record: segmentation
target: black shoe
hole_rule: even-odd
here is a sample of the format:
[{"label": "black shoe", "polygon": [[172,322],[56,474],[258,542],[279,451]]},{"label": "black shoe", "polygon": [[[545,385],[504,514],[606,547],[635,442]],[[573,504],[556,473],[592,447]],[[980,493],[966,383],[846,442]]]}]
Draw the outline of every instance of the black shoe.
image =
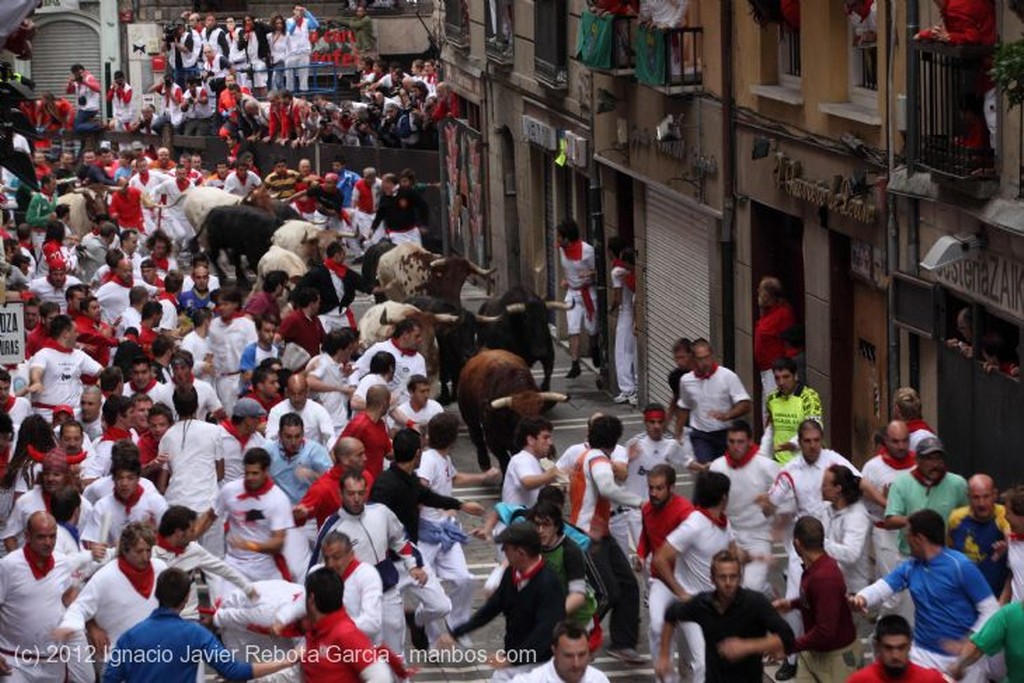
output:
[{"label": "black shoe", "polygon": [[581,376],[581,369],[579,361],[573,361],[571,368],[565,376],[566,379],[572,379]]},{"label": "black shoe", "polygon": [[410,633],[410,638],[414,648],[420,650],[429,650],[429,643],[424,626],[420,626],[415,623],[415,612],[407,612],[405,614],[406,623]]},{"label": "black shoe", "polygon": [[777,681],[784,681],[792,679],[796,676],[797,670],[797,664],[786,661],[779,668],[775,674],[774,679]]}]

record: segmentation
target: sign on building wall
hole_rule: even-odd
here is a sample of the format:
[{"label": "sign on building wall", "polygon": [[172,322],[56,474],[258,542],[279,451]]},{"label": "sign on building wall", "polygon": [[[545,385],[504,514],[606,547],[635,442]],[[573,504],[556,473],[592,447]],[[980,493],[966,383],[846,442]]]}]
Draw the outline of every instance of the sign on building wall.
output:
[{"label": "sign on building wall", "polygon": [[359,55],[356,49],[356,40],[354,32],[346,28],[328,28],[317,32],[313,41],[311,58],[311,62],[331,63],[338,67],[357,68]]},{"label": "sign on building wall", "polygon": [[25,336],[23,303],[10,303],[0,306],[0,364],[7,365],[15,365],[22,362],[25,358]]},{"label": "sign on building wall", "polygon": [[485,158],[482,135],[461,121],[449,119],[441,127],[441,140],[442,193],[447,227],[448,242],[450,249],[486,267],[486,243],[484,197],[484,170]]},{"label": "sign on building wall", "polygon": [[58,12],[71,10],[76,11],[80,9],[80,5],[79,0],[42,0],[41,5],[34,11],[43,13],[50,12]]},{"label": "sign on building wall", "polygon": [[936,279],[941,283],[980,302],[988,305],[1011,316],[1017,320],[1024,320],[1024,264],[991,251],[983,251],[974,258],[967,258],[935,271]]}]

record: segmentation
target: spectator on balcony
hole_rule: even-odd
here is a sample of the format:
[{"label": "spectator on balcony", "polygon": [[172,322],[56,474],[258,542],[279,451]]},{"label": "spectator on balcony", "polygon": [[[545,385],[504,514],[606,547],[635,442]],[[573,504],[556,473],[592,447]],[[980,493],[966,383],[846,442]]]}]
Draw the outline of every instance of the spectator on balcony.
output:
[{"label": "spectator on balcony", "polygon": [[40,149],[47,149],[51,146],[50,140],[60,134],[62,130],[72,130],[75,118],[74,108],[68,100],[62,97],[57,99],[52,93],[44,92],[34,107],[33,115],[29,119],[34,123],[37,132],[44,137],[36,143],[36,147]]},{"label": "spectator on balcony", "polygon": [[877,39],[877,5],[875,0],[845,0],[846,11],[850,24],[854,31],[853,45],[870,44],[875,43]]},{"label": "spectator on balcony", "polygon": [[956,318],[956,335],[946,340],[946,346],[959,352],[963,357],[968,358],[973,357],[973,318],[970,306],[965,306],[958,311]]},{"label": "spectator on balcony", "polygon": [[106,97],[107,101],[112,103],[113,109],[113,116],[109,123],[110,130],[119,131],[125,131],[129,129],[135,117],[135,111],[133,103],[133,88],[126,83],[124,71],[115,71],[113,82],[107,92]]},{"label": "spectator on balcony", "polygon": [[638,8],[639,0],[595,0],[589,9],[598,16],[609,14],[620,16],[629,16],[638,14]]},{"label": "spectator on balcony", "polygon": [[255,142],[265,136],[269,125],[269,105],[263,105],[253,97],[243,96],[241,109],[239,110],[238,129],[237,136],[242,140]]},{"label": "spectator on balcony", "polygon": [[367,14],[364,5],[359,5],[356,9],[356,13],[354,17],[348,18],[341,18],[337,21],[340,25],[348,28],[352,31],[355,37],[355,42],[357,52],[362,55],[376,53],[376,37],[372,20]]},{"label": "spectator on balcony", "polygon": [[68,80],[66,88],[67,94],[72,95],[77,106],[77,112],[74,119],[73,130],[77,133],[94,133],[103,128],[100,119],[101,84],[94,76],[80,64],[74,64],[71,68],[71,75]]},{"label": "spectator on balcony", "polygon": [[225,78],[232,68],[230,63],[226,57],[218,53],[217,48],[211,44],[206,44],[203,49],[203,57],[199,65],[205,87],[212,99],[226,87]]},{"label": "spectator on balcony", "polygon": [[289,39],[284,18],[280,15],[275,15],[271,20],[271,32],[267,38],[270,50],[271,60],[269,64],[272,75],[271,88],[276,91],[285,88],[285,69],[287,56],[289,52]]},{"label": "spectator on balcony", "polygon": [[195,75],[188,78],[188,86],[183,94],[180,107],[183,113],[182,133],[187,136],[204,136],[213,134],[215,123],[215,106],[209,91],[202,86],[202,80]]},{"label": "spectator on balcony", "polygon": [[155,108],[151,105],[146,104],[141,107],[139,114],[139,118],[131,123],[126,128],[126,132],[135,133],[142,135],[156,135],[157,133],[153,127],[158,121]]},{"label": "spectator on balcony", "polygon": [[1010,377],[1020,377],[1019,359],[1002,334],[996,331],[989,331],[981,337],[979,344],[984,371],[989,374],[998,372]]},{"label": "spectator on balcony", "polygon": [[207,46],[212,47],[219,58],[221,56],[228,57],[229,51],[229,44],[227,39],[225,30],[217,25],[216,16],[212,13],[206,13],[204,25],[200,33],[204,47],[204,53]]},{"label": "spectator on balcony", "polygon": [[268,37],[270,30],[266,25],[258,21],[251,15],[246,15],[244,19],[244,29],[242,35],[239,39],[239,48],[244,51],[246,58],[245,78],[241,83],[252,88],[254,95],[261,97],[265,96],[268,82],[268,67],[272,66],[272,52]]},{"label": "spectator on balcony", "polygon": [[183,95],[183,90],[170,74],[165,74],[162,81],[155,84],[149,91],[160,95],[161,112],[152,123],[151,129],[156,135],[161,135],[165,127],[170,125],[174,131],[180,127],[184,119],[184,113],[182,109]]},{"label": "spectator on balcony", "polygon": [[689,0],[642,0],[639,7],[639,16],[642,21],[646,21],[658,28],[671,28],[685,26]]},{"label": "spectator on balcony", "polygon": [[270,100],[270,108],[267,134],[262,140],[266,143],[274,143],[285,145],[300,138],[303,125],[300,108],[296,103],[290,91],[284,91],[271,93]]},{"label": "spectator on balcony", "polygon": [[223,54],[232,66],[233,71],[237,74],[240,84],[248,86],[250,82],[246,73],[247,60],[242,37],[243,33],[241,28],[236,25],[236,20],[232,17],[228,17],[225,21],[225,27],[223,31],[223,41],[227,49]]},{"label": "spectator on balcony", "polygon": [[437,86],[437,104],[432,113],[432,118],[435,122],[439,122],[447,118],[460,118],[460,110],[459,99],[457,95],[446,82],[440,82]]},{"label": "spectator on balcony", "polygon": [[309,66],[312,49],[310,33],[319,27],[319,23],[313,14],[299,3],[293,6],[293,16],[287,20],[286,27],[288,38],[288,50],[286,55],[287,77],[287,88],[292,91],[307,92],[308,88]]},{"label": "spectator on balcony", "polygon": [[195,67],[200,58],[202,45],[201,36],[184,25],[178,24],[166,41],[166,46],[169,53],[168,63],[173,70],[172,81],[176,81],[179,86],[183,85],[186,74]]}]

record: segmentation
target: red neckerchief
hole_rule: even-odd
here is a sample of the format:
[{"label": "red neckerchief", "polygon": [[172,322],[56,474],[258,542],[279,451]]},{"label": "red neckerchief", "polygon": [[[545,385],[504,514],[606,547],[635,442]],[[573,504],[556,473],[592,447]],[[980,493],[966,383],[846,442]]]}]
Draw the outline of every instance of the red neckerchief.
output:
[{"label": "red neckerchief", "polygon": [[747,451],[740,460],[734,460],[728,450],[725,454],[726,464],[733,469],[740,469],[749,463],[757,454],[759,450],[759,445],[753,443],[749,446]]},{"label": "red neckerchief", "polygon": [[254,491],[249,491],[248,489],[244,489],[242,493],[237,496],[237,500],[244,500],[249,498],[258,499],[263,495],[269,492],[274,485],[272,478],[268,476],[263,485],[258,489]]},{"label": "red neckerchief", "polygon": [[41,451],[37,449],[31,444],[27,444],[27,452],[30,458],[35,462],[41,464],[47,455],[48,451]]},{"label": "red neckerchief", "polygon": [[8,394],[3,407],[3,411],[9,413],[13,407],[16,401],[16,397],[14,395]]},{"label": "red neckerchief", "polygon": [[719,367],[717,363],[713,363],[710,371],[706,374],[701,373],[696,367],[692,371],[697,378],[703,380],[709,379],[710,377],[714,375],[718,368]]},{"label": "red neckerchief", "polygon": [[147,185],[149,182],[149,174],[148,170],[138,172],[141,181],[143,185]]},{"label": "red neckerchief", "polygon": [[923,486],[927,489],[933,488],[941,483],[947,472],[943,472],[934,482],[929,482],[924,478],[919,469],[916,468],[911,471],[912,476]]},{"label": "red neckerchief", "polygon": [[627,274],[624,278],[624,283],[632,292],[636,292],[636,275],[632,265],[625,262],[620,259],[613,259],[612,264],[613,268],[620,267],[627,271]]},{"label": "red neckerchief", "polygon": [[538,560],[536,564],[531,567],[527,571],[522,573],[517,570],[513,570],[512,580],[514,587],[518,590],[523,583],[531,579],[539,573],[544,566],[544,562],[543,557]]},{"label": "red neckerchief", "polygon": [[102,434],[101,441],[110,441],[115,442],[126,439],[131,440],[132,436],[131,431],[115,427],[106,427]]},{"label": "red neckerchief", "polygon": [[348,271],[347,266],[343,264],[339,264],[330,258],[323,260],[324,265],[328,270],[328,271],[337,275],[339,279],[345,280],[344,279]]},{"label": "red neckerchief", "polygon": [[235,425],[231,421],[229,418],[221,421],[221,426],[232,436],[238,441],[244,451],[247,443],[251,439],[251,435],[247,437],[243,437],[238,431]]},{"label": "red neckerchief", "polygon": [[409,357],[415,356],[419,352],[416,350],[407,350],[399,347],[394,338],[390,340],[393,346],[401,355]]},{"label": "red neckerchief", "polygon": [[709,519],[714,525],[722,529],[726,529],[728,522],[727,518],[724,513],[718,518],[714,517],[708,509],[696,505],[695,510],[699,512]]},{"label": "red neckerchief", "polygon": [[65,452],[66,461],[69,466],[74,465],[81,464],[86,459],[87,453],[83,450],[78,451],[80,452],[74,453],[69,453]]},{"label": "red neckerchief", "polygon": [[177,305],[177,299],[174,294],[169,293],[165,291],[158,292],[158,299],[164,301],[169,301]]},{"label": "red neckerchief", "polygon": [[902,470],[909,469],[916,466],[916,455],[913,451],[909,451],[907,455],[902,459],[898,459],[890,455],[886,448],[883,445],[878,452],[884,463],[894,470]]},{"label": "red neckerchief", "polygon": [[561,247],[567,259],[574,261],[582,260],[583,244],[583,240],[577,240]]},{"label": "red neckerchief", "polygon": [[1024,541],[1024,533],[1014,533],[1012,532],[1008,534],[1009,540],[1014,541]]},{"label": "red neckerchief", "polygon": [[43,562],[44,566],[41,570],[38,565],[43,559],[37,554],[26,544],[24,547],[24,554],[26,561],[29,566],[35,580],[39,580],[45,577],[55,566],[55,561],[52,554]]},{"label": "red neckerchief", "polygon": [[344,581],[348,579],[351,574],[357,569],[360,563],[357,559],[353,558],[348,565],[344,571],[340,578]]},{"label": "red neckerchief", "polygon": [[268,412],[281,400],[276,397],[268,400],[262,399],[255,391],[251,391],[246,397],[255,400]]},{"label": "red neckerchief", "polygon": [[51,338],[47,338],[43,343],[43,348],[49,348],[64,354],[69,354],[73,353],[74,349],[68,349],[61,345],[55,340]]},{"label": "red neckerchief", "polygon": [[872,2],[862,3],[861,5],[862,9],[853,11],[853,14],[857,15],[861,21],[865,21],[870,14],[873,4],[873,0]]},{"label": "red neckerchief", "polygon": [[158,455],[159,442],[150,431],[145,434],[141,435],[138,444],[140,455],[140,462],[142,466],[145,466],[154,460]]},{"label": "red neckerchief", "polygon": [[177,556],[181,555],[185,552],[186,548],[180,548],[171,544],[166,537],[159,534],[156,534],[156,544],[161,548]]},{"label": "red neckerchief", "polygon": [[153,262],[157,269],[165,271],[165,272],[169,270],[169,259],[166,257],[158,257],[150,256],[150,260]]},{"label": "red neckerchief", "polygon": [[223,315],[220,316],[222,321],[225,325],[230,325],[234,320],[239,318],[244,315],[242,311],[236,311],[235,313],[229,316]]},{"label": "red neckerchief", "polygon": [[120,277],[115,271],[110,271],[104,275],[102,279],[104,284],[112,281],[127,289],[131,289],[133,285],[133,280],[126,282],[120,278]]},{"label": "red neckerchief", "polygon": [[183,179],[177,179],[176,177],[175,183],[180,192],[185,191],[191,184],[187,178]]},{"label": "red neckerchief", "polygon": [[132,390],[136,393],[147,393],[152,390],[158,382],[154,377],[146,387],[140,389],[132,382],[129,383]]},{"label": "red neckerchief", "polygon": [[921,430],[924,430],[934,434],[935,432],[927,422],[919,418],[918,419],[908,420],[905,422],[910,433]]},{"label": "red neckerchief", "polygon": [[144,493],[144,489],[141,484],[137,484],[135,491],[131,494],[127,500],[122,500],[116,496],[116,488],[114,496],[116,500],[125,506],[125,515],[129,516],[132,510],[138,503]]},{"label": "red neckerchief", "polygon": [[146,600],[150,599],[155,581],[155,573],[151,562],[147,562],[145,569],[139,570],[128,563],[123,557],[118,557],[118,567],[123,574],[129,581],[137,593]]}]

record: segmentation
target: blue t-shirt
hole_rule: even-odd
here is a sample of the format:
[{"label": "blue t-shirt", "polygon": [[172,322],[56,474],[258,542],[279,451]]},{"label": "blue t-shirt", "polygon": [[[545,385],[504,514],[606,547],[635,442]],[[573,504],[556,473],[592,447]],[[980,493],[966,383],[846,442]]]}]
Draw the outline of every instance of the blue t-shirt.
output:
[{"label": "blue t-shirt", "polygon": [[184,310],[190,315],[195,311],[204,308],[213,308],[211,296],[212,292],[205,297],[198,296],[194,289],[179,294],[178,301],[180,308]]},{"label": "blue t-shirt", "polygon": [[284,491],[291,501],[296,504],[305,496],[313,482],[300,477],[297,472],[297,468],[302,467],[316,472],[321,475],[331,469],[333,463],[324,446],[314,441],[304,440],[299,452],[289,459],[285,457],[279,441],[273,441],[265,448],[271,457],[271,463],[270,472],[275,484]]},{"label": "blue t-shirt", "polygon": [[902,563],[884,579],[896,593],[908,588],[916,608],[914,632],[914,643],[930,651],[947,655],[942,642],[950,640],[961,640],[969,636],[979,614],[976,605],[994,595],[978,568],[962,554],[954,550],[944,549],[931,560],[912,559]]}]

